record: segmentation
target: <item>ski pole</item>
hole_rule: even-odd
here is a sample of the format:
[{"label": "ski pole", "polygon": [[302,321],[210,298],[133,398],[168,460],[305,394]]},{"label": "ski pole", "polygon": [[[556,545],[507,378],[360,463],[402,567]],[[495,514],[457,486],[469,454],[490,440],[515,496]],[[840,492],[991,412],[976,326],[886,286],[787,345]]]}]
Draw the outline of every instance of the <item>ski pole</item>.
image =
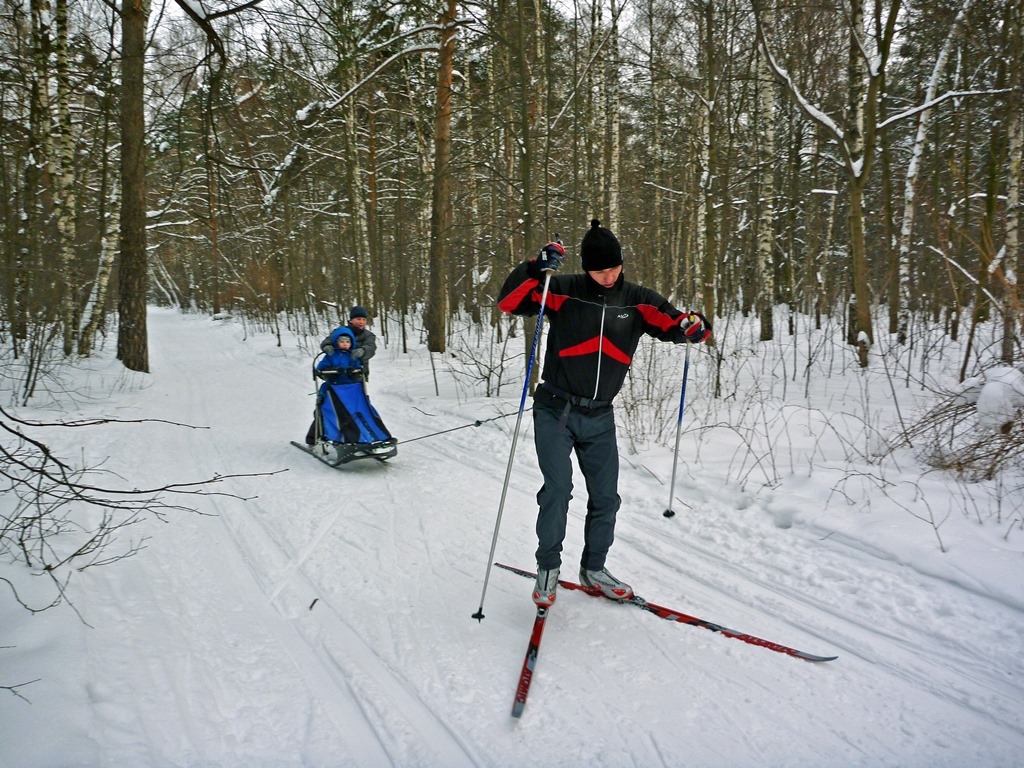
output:
[{"label": "ski pole", "polygon": [[483,605],[488,585],[490,572],[490,566],[493,561],[514,458],[521,423],[529,388],[533,366],[538,349],[549,286],[552,272],[546,271],[539,312],[526,372],[517,419],[515,425],[496,519],[488,558],[479,609],[471,616],[479,621],[484,618]]},{"label": "ski pole", "polygon": [[316,399],[314,414],[314,446],[318,446],[323,436],[323,429],[321,408],[322,404],[322,396],[320,391],[320,387],[316,384],[318,378],[317,374],[316,363],[320,356],[318,354],[311,365],[314,384],[317,388]]},{"label": "ski pole", "polygon": [[683,416],[690,355],[691,344],[687,342],[686,347],[682,380],[680,401],[678,415],[672,471],[668,506],[663,513],[664,517],[669,518],[673,517],[676,513],[672,510],[672,504],[673,500],[681,432],[681,427]]}]

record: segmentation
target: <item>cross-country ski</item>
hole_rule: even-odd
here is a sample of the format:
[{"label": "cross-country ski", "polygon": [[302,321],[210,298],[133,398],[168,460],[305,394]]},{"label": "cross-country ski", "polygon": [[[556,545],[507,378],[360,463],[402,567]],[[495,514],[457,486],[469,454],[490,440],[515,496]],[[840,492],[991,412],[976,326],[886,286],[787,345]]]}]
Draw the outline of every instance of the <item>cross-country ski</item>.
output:
[{"label": "cross-country ski", "polygon": [[[612,601],[634,606],[667,620],[704,628],[747,643],[812,662],[826,662],[836,660],[838,656],[824,656],[809,653],[739,631],[678,611],[650,602],[636,594],[626,600]],[[559,579],[558,584],[565,589],[583,592],[588,595],[608,599],[600,590],[592,588],[567,580]],[[536,577],[536,573],[501,563],[494,563],[498,567],[524,577],[532,579]]]},{"label": "cross-country ski", "polygon": [[541,641],[549,609],[545,607],[537,607],[535,619],[516,691],[511,715],[516,718],[521,717],[524,709],[538,659]]}]

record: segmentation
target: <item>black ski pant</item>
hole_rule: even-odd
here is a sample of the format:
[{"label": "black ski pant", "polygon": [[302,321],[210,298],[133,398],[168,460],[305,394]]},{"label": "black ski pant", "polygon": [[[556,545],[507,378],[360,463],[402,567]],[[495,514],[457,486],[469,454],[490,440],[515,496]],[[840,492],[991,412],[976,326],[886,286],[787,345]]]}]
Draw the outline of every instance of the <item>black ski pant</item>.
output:
[{"label": "black ski pant", "polygon": [[573,471],[571,455],[574,451],[586,485],[588,495],[581,566],[589,570],[598,570],[604,567],[607,554],[613,542],[616,515],[621,503],[618,493],[618,457],[613,408],[609,406],[596,409],[573,407],[567,412],[562,408],[535,397],[533,411],[536,452],[544,483],[537,495],[539,510],[536,526],[538,541],[536,560],[539,569],[560,568],[562,547],[566,532],[568,508],[573,488]]}]

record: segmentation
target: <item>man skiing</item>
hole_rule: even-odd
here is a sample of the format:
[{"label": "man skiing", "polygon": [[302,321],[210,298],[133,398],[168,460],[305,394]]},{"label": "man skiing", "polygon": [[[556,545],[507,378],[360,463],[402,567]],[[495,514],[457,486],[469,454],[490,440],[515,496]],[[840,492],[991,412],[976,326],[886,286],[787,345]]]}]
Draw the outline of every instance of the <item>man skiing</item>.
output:
[{"label": "man skiing", "polygon": [[566,254],[560,243],[545,244],[536,258],[518,265],[505,281],[499,296],[499,308],[511,314],[530,316],[539,314],[545,273],[551,273],[545,310],[549,328],[541,383],[534,395],[534,434],[538,463],[545,481],[537,496],[539,507],[537,522],[537,577],[533,598],[538,606],[550,606],[555,599],[572,484],[571,453],[575,453],[587,486],[588,500],[580,574],[581,584],[600,589],[609,599],[624,600],[634,595],[630,585],[614,577],[604,565],[612,543],[620,498],[618,494],[618,455],[612,402],[622,386],[642,334],[675,343],[708,341],[712,326],[701,313],[679,311],[657,292],[624,280],[622,248],[615,235],[595,218],[579,246],[583,274],[555,275]]}]

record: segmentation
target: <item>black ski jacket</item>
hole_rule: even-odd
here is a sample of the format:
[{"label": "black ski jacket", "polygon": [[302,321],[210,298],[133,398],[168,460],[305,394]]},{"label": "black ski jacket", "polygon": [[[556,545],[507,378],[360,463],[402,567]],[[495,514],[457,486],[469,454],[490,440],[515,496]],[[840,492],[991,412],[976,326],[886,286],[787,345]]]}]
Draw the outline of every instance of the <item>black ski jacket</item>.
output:
[{"label": "black ski jacket", "polygon": [[[605,289],[587,274],[552,275],[545,310],[549,323],[542,380],[555,388],[578,398],[610,402],[621,389],[642,334],[646,333],[662,341],[685,342],[680,323],[688,314],[677,309],[655,291],[624,280],[622,274],[613,288]],[[519,264],[506,280],[499,295],[499,308],[514,315],[531,316],[539,314],[543,284],[532,261]]]}]

